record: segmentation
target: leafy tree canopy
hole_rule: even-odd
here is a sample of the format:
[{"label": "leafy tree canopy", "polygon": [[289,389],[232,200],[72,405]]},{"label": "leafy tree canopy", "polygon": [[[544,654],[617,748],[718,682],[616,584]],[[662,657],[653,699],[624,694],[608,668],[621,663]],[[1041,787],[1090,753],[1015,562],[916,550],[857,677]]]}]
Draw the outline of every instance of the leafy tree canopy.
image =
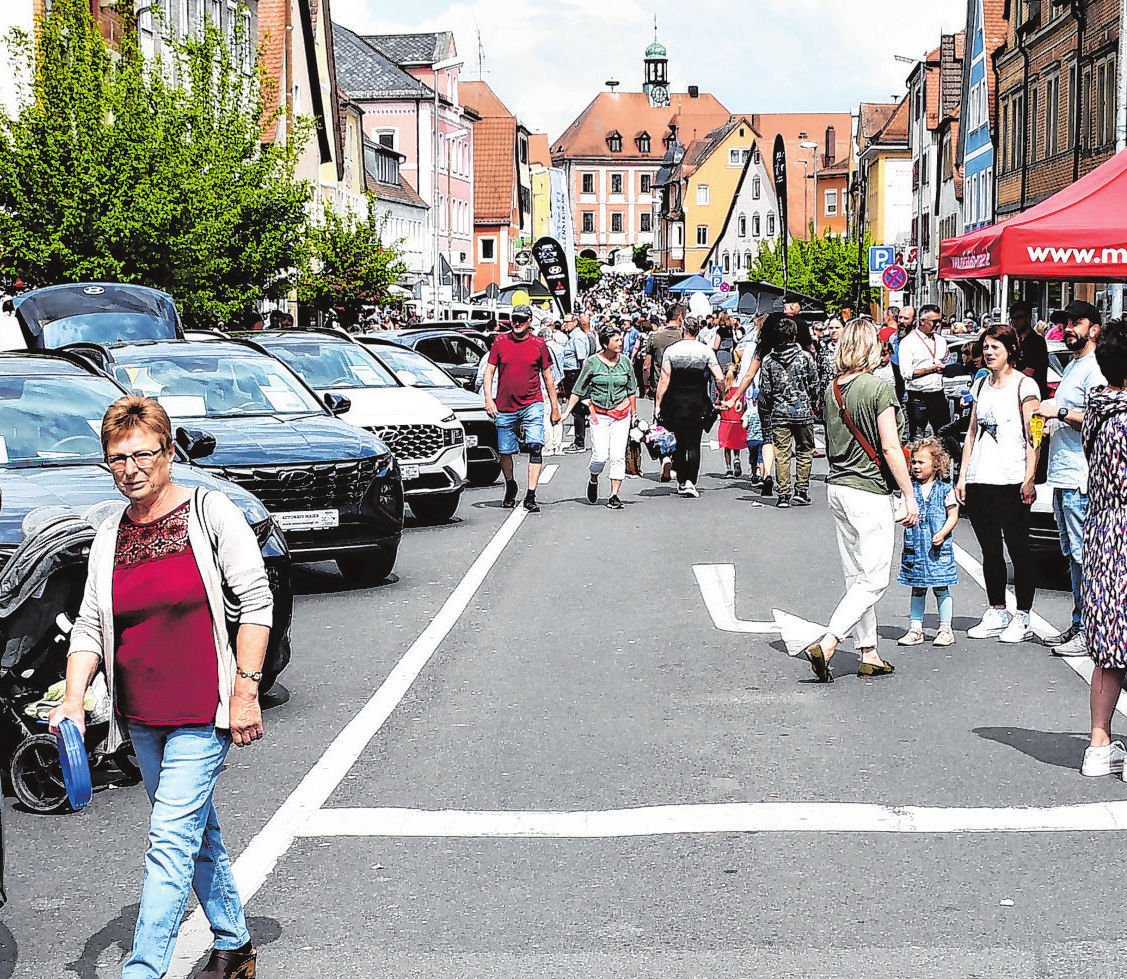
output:
[{"label": "leafy tree canopy", "polygon": [[89,0],[55,0],[33,39],[15,32],[7,38],[17,74],[29,79],[17,115],[0,114],[0,270],[37,285],[86,280],[126,281],[157,287],[172,293],[187,324],[208,325],[229,320],[258,300],[285,294],[306,262],[305,230],[310,187],[295,178],[295,162],[312,125],[299,121],[286,144],[264,144],[264,77],[228,48],[218,30],[209,24],[200,38],[165,39],[165,58],[145,59],[134,30],[127,30],[116,52],[109,49],[92,17]]},{"label": "leafy tree canopy", "polygon": [[589,289],[596,285],[602,279],[602,270],[600,262],[596,259],[592,259],[579,256],[576,260],[576,271],[579,289]]},{"label": "leafy tree canopy", "polygon": [[[871,299],[867,278],[860,282],[861,290],[858,296],[859,273],[858,242],[856,237],[827,234],[822,237],[790,240],[787,252],[788,274],[786,285],[796,291],[820,300],[827,308],[835,310],[844,305],[852,305],[861,310],[868,310]],[[756,260],[746,268],[746,280],[768,282],[780,286],[784,285],[781,242],[776,239],[762,242]],[[867,233],[861,245],[861,256],[867,256],[871,238]]]},{"label": "leafy tree canopy", "polygon": [[651,245],[649,242],[632,249],[632,263],[639,269],[643,271],[648,271],[654,267],[654,263],[650,257]]},{"label": "leafy tree canopy", "polygon": [[328,205],[323,207],[321,223],[309,230],[312,266],[302,274],[298,284],[298,299],[324,314],[334,311],[348,326],[359,321],[362,306],[386,302],[388,286],[396,282],[406,271],[397,251],[384,246],[382,238],[383,223],[372,210],[375,205],[374,199],[370,201],[367,216],[340,215]]}]

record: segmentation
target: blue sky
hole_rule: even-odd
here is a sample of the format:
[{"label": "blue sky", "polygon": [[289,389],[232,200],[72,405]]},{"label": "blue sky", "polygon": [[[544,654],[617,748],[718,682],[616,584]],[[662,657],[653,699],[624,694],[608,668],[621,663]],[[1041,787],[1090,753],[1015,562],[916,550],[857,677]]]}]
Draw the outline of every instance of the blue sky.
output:
[{"label": "blue sky", "polygon": [[659,38],[669,51],[671,86],[678,91],[693,83],[715,94],[731,112],[850,111],[861,101],[887,101],[902,91],[910,65],[895,61],[893,54],[920,57],[938,45],[940,32],[955,32],[964,28],[966,0],[939,0],[915,5],[895,0],[788,0],[787,5],[763,0],[695,0],[690,4],[659,0],[514,0],[419,0],[391,5],[384,0],[332,0],[333,17],[339,23],[362,32],[454,31],[465,80],[478,78],[478,35],[481,42],[483,77],[524,124],[555,139],[610,78],[622,82],[622,91],[641,90],[643,51],[653,38],[653,19],[657,14]]}]

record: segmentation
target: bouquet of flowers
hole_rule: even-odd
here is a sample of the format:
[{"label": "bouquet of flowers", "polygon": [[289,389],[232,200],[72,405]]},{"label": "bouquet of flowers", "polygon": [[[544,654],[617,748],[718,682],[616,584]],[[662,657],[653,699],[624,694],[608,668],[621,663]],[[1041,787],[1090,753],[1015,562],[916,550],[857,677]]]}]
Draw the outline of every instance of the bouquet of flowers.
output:
[{"label": "bouquet of flowers", "polygon": [[629,432],[628,439],[630,443],[640,445],[644,443],[647,435],[651,431],[649,423],[641,419],[635,419],[634,423]]},{"label": "bouquet of flowers", "polygon": [[651,457],[656,460],[666,456],[672,455],[676,447],[676,440],[674,434],[660,426],[654,425],[645,436],[644,442]]}]

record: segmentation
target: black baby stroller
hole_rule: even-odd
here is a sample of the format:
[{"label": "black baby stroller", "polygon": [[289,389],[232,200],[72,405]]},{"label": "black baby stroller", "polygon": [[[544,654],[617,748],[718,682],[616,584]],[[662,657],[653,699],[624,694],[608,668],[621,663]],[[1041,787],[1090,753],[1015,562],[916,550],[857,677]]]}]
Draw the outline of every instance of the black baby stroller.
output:
[{"label": "black baby stroller", "polygon": [[[12,790],[23,804],[35,812],[58,812],[68,804],[55,737],[48,733],[46,717],[54,702],[61,700],[70,629],[80,603],[93,531],[106,511],[99,505],[83,516],[60,507],[45,507],[29,512],[23,522],[24,539],[0,572],[0,634],[3,640],[3,656],[0,662],[0,761]],[[111,710],[102,675],[96,676],[87,698],[86,746],[92,769],[108,759],[97,749],[106,738]],[[122,775],[133,782],[137,773],[127,744],[112,757]]]}]

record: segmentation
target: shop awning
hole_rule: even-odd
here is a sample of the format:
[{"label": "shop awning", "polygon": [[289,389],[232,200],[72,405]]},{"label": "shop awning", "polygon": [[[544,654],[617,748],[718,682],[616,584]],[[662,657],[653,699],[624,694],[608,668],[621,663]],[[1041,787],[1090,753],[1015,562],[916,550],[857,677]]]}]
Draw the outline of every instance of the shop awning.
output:
[{"label": "shop awning", "polygon": [[1127,280],[1127,149],[1076,182],[1027,211],[999,223],[940,242],[939,275],[940,279],[972,279],[1010,277],[1030,279],[1101,281]]}]

